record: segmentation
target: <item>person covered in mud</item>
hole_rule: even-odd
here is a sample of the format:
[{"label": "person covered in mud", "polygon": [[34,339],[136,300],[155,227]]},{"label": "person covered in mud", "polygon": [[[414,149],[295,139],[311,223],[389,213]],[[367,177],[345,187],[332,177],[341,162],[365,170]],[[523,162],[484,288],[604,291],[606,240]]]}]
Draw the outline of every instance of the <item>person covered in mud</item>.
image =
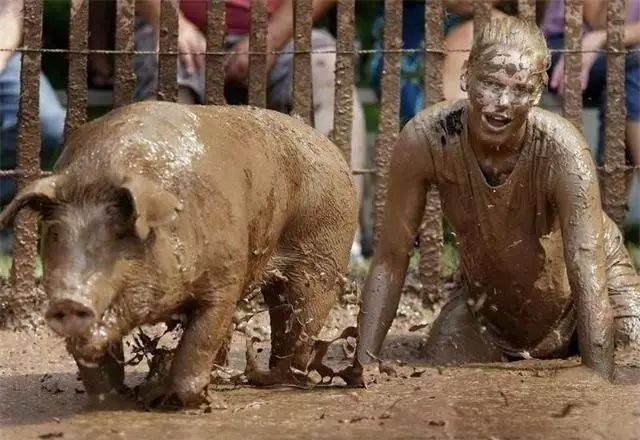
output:
[{"label": "person covered in mud", "polygon": [[413,243],[424,211],[426,194],[430,186],[439,188],[444,215],[455,233],[463,279],[461,290],[446,304],[431,329],[426,349],[429,362],[436,365],[502,361],[529,358],[552,358],[567,355],[576,334],[583,363],[609,379],[627,379],[640,362],[640,279],[632,264],[617,226],[602,210],[595,167],[582,134],[568,120],[537,107],[548,79],[549,51],[540,29],[513,17],[492,19],[476,38],[460,78],[462,89],[468,92],[468,99],[441,102],[416,115],[403,129],[392,154],[386,203],[381,233],[363,292],[363,302],[359,317],[359,343],[353,369],[358,370],[376,358],[395,315]]}]

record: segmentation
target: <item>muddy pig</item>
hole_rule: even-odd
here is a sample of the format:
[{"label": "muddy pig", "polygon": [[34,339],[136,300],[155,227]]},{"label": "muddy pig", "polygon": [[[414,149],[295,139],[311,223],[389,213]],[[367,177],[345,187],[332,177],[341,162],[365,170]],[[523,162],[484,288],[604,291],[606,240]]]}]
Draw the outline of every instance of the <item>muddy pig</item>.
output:
[{"label": "muddy pig", "polygon": [[157,395],[186,405],[197,403],[209,380],[214,358],[228,332],[237,301],[260,286],[270,313],[272,341],[270,367],[275,367],[279,360],[303,371],[308,365],[312,343],[335,300],[341,277],[346,270],[356,223],[355,193],[349,168],[337,147],[321,134],[299,120],[277,112],[249,107],[215,106],[189,106],[159,102],[144,102],[123,107],[78,128],[69,138],[51,176],[36,181],[21,191],[0,216],[0,226],[7,226],[22,207],[30,207],[42,215],[43,284],[49,300],[45,318],[51,328],[64,338],[77,363],[89,394],[101,394],[123,385],[122,338],[136,326],[166,321],[179,312],[187,315],[187,323],[174,357],[167,383]]}]

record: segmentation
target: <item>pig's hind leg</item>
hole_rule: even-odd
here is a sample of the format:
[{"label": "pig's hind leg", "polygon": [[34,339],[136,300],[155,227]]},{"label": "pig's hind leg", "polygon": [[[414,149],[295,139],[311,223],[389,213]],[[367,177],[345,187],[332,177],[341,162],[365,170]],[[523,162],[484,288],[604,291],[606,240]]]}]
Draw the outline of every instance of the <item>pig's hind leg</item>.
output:
[{"label": "pig's hind leg", "polygon": [[270,368],[281,371],[286,371],[292,367],[296,370],[306,371],[310,362],[315,339],[320,332],[332,307],[337,299],[342,273],[337,267],[339,262],[343,262],[345,271],[347,265],[350,241],[350,236],[344,235],[344,252],[337,256],[327,250],[323,252],[322,247],[313,249],[303,249],[304,258],[300,258],[300,250],[296,250],[296,258],[284,258],[291,262],[282,270],[286,279],[280,279],[263,289],[263,294],[270,313],[271,329],[271,343]]}]

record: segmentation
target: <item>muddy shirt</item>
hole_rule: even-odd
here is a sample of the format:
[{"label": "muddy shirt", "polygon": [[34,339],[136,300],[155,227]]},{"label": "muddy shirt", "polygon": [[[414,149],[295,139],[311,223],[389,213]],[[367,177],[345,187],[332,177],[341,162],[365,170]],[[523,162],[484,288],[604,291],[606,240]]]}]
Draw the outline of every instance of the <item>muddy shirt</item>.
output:
[{"label": "muddy shirt", "polygon": [[[547,355],[555,349],[553,345],[565,345],[575,326],[575,313],[572,306],[571,292],[564,257],[560,221],[554,198],[554,191],[559,173],[579,173],[585,169],[583,147],[577,132],[568,121],[537,107],[531,110],[528,117],[524,142],[517,163],[506,181],[496,186],[489,185],[468,142],[468,131],[466,101],[441,103],[426,110],[416,117],[416,130],[424,137],[428,158],[427,179],[439,188],[445,217],[453,229],[460,254],[461,268],[469,295],[470,307],[488,333],[509,353],[530,350],[545,341]],[[616,225],[603,212],[605,236],[615,236]]]}]

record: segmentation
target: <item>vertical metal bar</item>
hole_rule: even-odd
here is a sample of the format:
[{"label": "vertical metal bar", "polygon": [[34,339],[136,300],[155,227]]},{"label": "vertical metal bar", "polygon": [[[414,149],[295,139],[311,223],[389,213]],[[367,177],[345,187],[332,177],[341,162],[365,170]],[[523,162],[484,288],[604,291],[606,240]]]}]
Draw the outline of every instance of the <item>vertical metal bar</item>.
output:
[{"label": "vertical metal bar", "polygon": [[87,50],[88,46],[88,36],[89,0],[76,3],[76,5],[70,2],[70,16],[72,25],[69,26],[69,47],[70,51],[69,58],[68,86],[67,91],[68,98],[66,124],[65,125],[65,137],[68,137],[69,132],[86,122],[87,96],[88,92],[87,81],[87,53],[78,53]]},{"label": "vertical metal bar", "polygon": [[536,17],[536,0],[518,0],[518,15],[522,20],[532,22],[530,23],[535,23]]},{"label": "vertical metal bar", "polygon": [[474,0],[473,22],[474,34],[474,39],[489,20],[491,15],[491,3],[486,0]]},{"label": "vertical metal bar", "polygon": [[158,89],[157,96],[159,100],[170,101],[176,101],[177,97],[177,54],[178,22],[178,12],[172,0],[161,0],[161,8],[159,30],[159,45],[160,51],[158,67]]},{"label": "vertical metal bar", "polygon": [[249,68],[249,104],[260,107],[266,107],[266,81],[267,77],[266,66],[266,53],[267,47],[266,43],[267,29],[267,19],[266,0],[251,0],[251,22],[250,45]]},{"label": "vertical metal bar", "polygon": [[335,71],[335,87],[334,126],[332,134],[332,141],[340,148],[348,162],[351,163],[351,137],[354,109],[354,67],[356,59],[354,55],[354,33],[355,11],[355,0],[343,0],[338,2],[337,15],[337,49]]},{"label": "vertical metal bar", "polygon": [[308,124],[313,126],[313,104],[312,99],[313,93],[311,67],[311,52],[312,12],[312,0],[294,0],[294,61],[293,84],[293,104],[292,113],[299,116]]},{"label": "vertical metal bar", "polygon": [[609,0],[607,12],[607,65],[606,88],[605,151],[605,160],[602,187],[603,194],[602,201],[604,209],[617,224],[622,227],[626,214],[626,205],[629,186],[628,175],[630,171],[625,163],[625,134],[626,112],[624,83],[625,79],[625,49],[623,40],[624,32],[623,28],[626,14],[625,7],[625,0]]},{"label": "vertical metal bar", "polygon": [[565,47],[568,51],[564,56],[564,76],[565,92],[563,102],[563,109],[564,117],[570,121],[580,130],[582,130],[582,99],[581,78],[582,55],[581,50],[583,15],[583,11],[582,0],[565,0]]},{"label": "vertical metal bar", "polygon": [[224,42],[226,30],[226,8],[225,0],[209,0],[207,12],[207,52],[218,52],[215,54],[206,56],[206,77],[205,81],[206,87],[205,91],[206,99],[206,104],[224,105],[226,103],[224,93],[225,76],[224,67]]},{"label": "vertical metal bar", "polygon": [[[439,194],[436,188],[431,188],[427,195],[426,205],[420,229],[420,279],[422,286],[422,297],[424,306],[433,306],[440,298],[441,287],[440,282],[440,276],[442,241],[442,214]],[[425,56],[425,81],[426,105],[429,106],[444,100],[443,79],[444,53],[444,8],[442,0],[431,0],[426,3],[425,10],[425,25],[426,47],[428,51]]]},{"label": "vertical metal bar", "polygon": [[[41,61],[41,53],[35,50],[42,48],[42,0],[25,0],[24,5],[23,47],[29,50],[22,53],[20,82],[21,86],[18,120],[18,135],[17,168],[22,173],[17,180],[18,189],[22,188],[37,176],[40,170],[40,159],[39,152],[41,143],[39,109],[39,92]],[[37,299],[34,294],[35,281],[34,276],[37,236],[36,215],[28,210],[23,210],[18,214],[14,229],[15,235],[11,276],[14,289],[13,295],[6,301],[17,324],[25,319],[34,308]]]},{"label": "vertical metal bar", "polygon": [[388,183],[388,175],[392,150],[397,139],[399,123],[400,87],[400,73],[402,41],[402,0],[385,0],[384,7],[384,51],[390,51],[384,54],[384,66],[381,77],[381,94],[378,133],[376,139],[375,151],[376,179],[376,191],[374,203],[375,211],[374,236],[374,244],[378,239],[382,223]]},{"label": "vertical metal bar", "polygon": [[[113,99],[113,107],[117,108],[130,103],[133,98],[133,93],[135,86],[135,76],[132,69],[133,55],[128,54],[117,54],[115,57],[115,69]],[[135,0],[117,0],[116,13],[116,31],[115,46],[116,50],[129,52],[133,50],[134,46],[133,29],[134,31]]]}]

